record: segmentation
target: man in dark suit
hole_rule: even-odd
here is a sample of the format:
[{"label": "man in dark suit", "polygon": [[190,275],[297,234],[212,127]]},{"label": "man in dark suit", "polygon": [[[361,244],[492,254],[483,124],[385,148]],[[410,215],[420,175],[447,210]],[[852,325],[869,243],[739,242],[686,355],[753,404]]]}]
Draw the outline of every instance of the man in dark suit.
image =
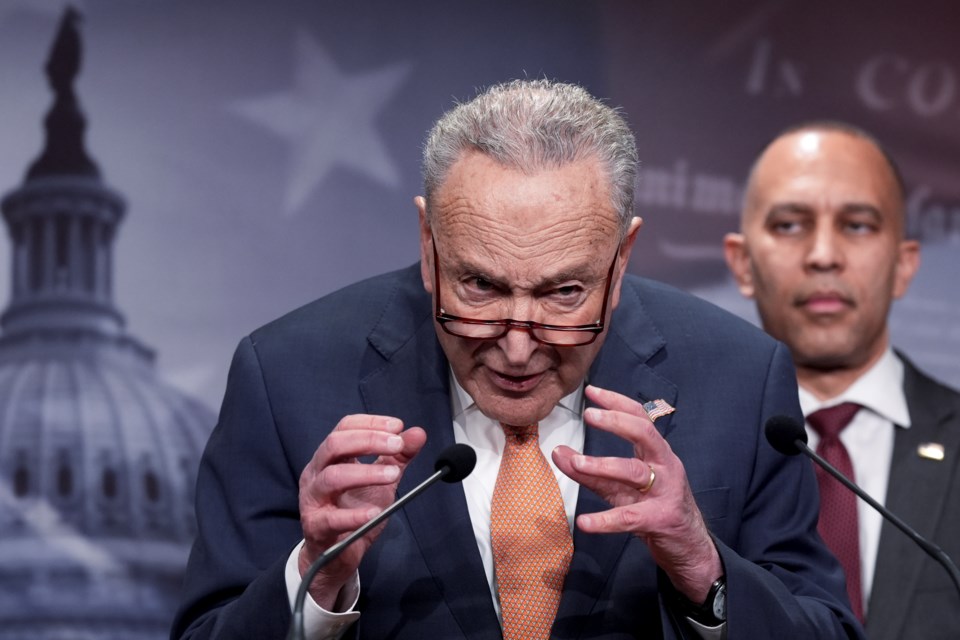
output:
[{"label": "man in dark suit", "polygon": [[394,638],[857,638],[862,633],[844,601],[841,569],[815,532],[817,505],[814,475],[805,460],[783,458],[765,442],[761,426],[773,414],[799,415],[792,367],[785,347],[723,311],[662,285],[624,274],[641,222],[631,213],[637,160],[634,139],[621,115],[576,86],[540,81],[518,81],[494,87],[449,112],[433,127],[424,151],[425,196],[418,198],[421,263],[343,289],[273,322],[242,341],[235,355],[219,420],[203,457],[197,490],[198,537],[189,564],[183,601],[172,638],[281,638],[290,622],[289,604],[302,574],[313,559],[430,474],[437,454],[455,441],[477,450],[477,468],[462,484],[436,485],[330,562],[310,585],[306,619],[309,637]]},{"label": "man in dark suit", "polygon": [[[866,132],[842,123],[820,122],[793,127],[770,142],[749,174],[740,234],[730,234],[724,243],[728,262],[744,295],[754,298],[765,330],[788,345],[797,367],[800,396],[812,445],[837,458],[870,494],[955,558],[960,552],[960,394],[927,377],[890,346],[887,318],[892,301],[904,294],[919,264],[919,243],[905,238],[904,187],[891,157]],[[960,599],[946,571],[903,534],[863,502],[856,500],[831,477],[820,478],[823,509],[820,529],[845,566],[849,595],[872,640],[960,638]],[[843,413],[845,418],[827,430],[825,417]]]}]

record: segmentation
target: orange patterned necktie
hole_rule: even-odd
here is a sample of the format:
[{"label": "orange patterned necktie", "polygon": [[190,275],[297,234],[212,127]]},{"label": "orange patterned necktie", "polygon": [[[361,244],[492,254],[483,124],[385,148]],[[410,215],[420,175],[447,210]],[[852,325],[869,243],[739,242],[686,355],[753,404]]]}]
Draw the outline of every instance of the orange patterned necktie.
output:
[{"label": "orange patterned necktie", "polygon": [[491,504],[491,536],[495,571],[503,622],[503,636],[505,640],[525,640],[548,639],[560,602],[564,581],[573,553],[573,543],[558,483],[539,446],[537,425],[518,427],[503,425],[506,441]]}]

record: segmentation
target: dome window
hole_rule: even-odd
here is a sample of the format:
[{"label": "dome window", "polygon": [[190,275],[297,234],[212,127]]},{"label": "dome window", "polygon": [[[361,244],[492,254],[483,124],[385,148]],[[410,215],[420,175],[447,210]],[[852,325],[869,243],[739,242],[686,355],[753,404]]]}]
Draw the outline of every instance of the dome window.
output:
[{"label": "dome window", "polygon": [[70,498],[74,493],[74,477],[73,468],[71,464],[69,450],[63,449],[58,452],[55,482],[55,488],[58,497],[63,499]]},{"label": "dome window", "polygon": [[73,474],[71,468],[66,462],[62,462],[57,473],[57,491],[60,496],[66,498],[71,496],[73,492]]},{"label": "dome window", "polygon": [[21,461],[14,472],[13,477],[13,488],[15,496],[19,498],[26,496],[29,491],[30,483],[30,473],[28,467]]},{"label": "dome window", "polygon": [[144,475],[144,488],[147,499],[151,502],[156,503],[160,501],[160,484],[156,475],[152,470],[148,470]]},{"label": "dome window", "polygon": [[101,489],[105,498],[112,501],[117,495],[117,475],[115,470],[110,467],[105,467],[101,476]]}]

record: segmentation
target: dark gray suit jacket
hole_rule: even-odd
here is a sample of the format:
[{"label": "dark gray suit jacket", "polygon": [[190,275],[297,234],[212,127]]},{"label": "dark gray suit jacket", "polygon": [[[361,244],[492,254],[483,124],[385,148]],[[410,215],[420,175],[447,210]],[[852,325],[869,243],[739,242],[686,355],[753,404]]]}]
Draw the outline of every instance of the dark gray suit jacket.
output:
[{"label": "dark gray suit jacket", "polygon": [[[183,603],[172,632],[174,638],[283,638],[290,620],[282,569],[288,555],[302,535],[298,511],[298,477],[319,443],[344,415],[361,412],[392,415],[428,431],[426,447],[409,465],[399,486],[402,494],[431,473],[436,455],[453,442],[448,365],[436,336],[430,301],[415,266],[346,288],[283,317],[242,340],[235,355],[220,416],[202,460],[196,495],[199,532],[188,566]],[[807,459],[783,457],[766,444],[762,426],[770,416],[785,413],[800,419],[796,380],[787,350],[754,327],[709,304],[663,285],[628,275],[604,345],[589,371],[590,382],[640,400],[663,398],[678,409],[656,425],[684,464],[687,478],[719,550],[728,580],[729,639],[826,640],[862,636],[845,602],[841,569],[815,532],[818,505],[813,471]],[[501,634],[461,486],[441,483],[394,515],[360,566],[362,616],[346,637],[362,639],[499,640]],[[666,584],[643,541],[632,535],[587,535],[577,530],[574,535],[574,552],[552,637],[564,639],[695,638],[664,597]],[[631,445],[603,431],[587,428],[584,447],[588,455],[633,456]],[[581,487],[576,512],[585,513],[608,508],[595,494]]]},{"label": "dark gray suit jacket", "polygon": [[[897,429],[886,502],[886,506],[924,537],[941,547],[955,562],[960,560],[960,394],[923,374],[908,360],[899,354],[905,365],[904,388],[912,424],[909,429]],[[866,629],[870,640],[960,640],[960,595],[943,567],[927,555],[899,529],[884,520],[880,539],[874,583],[868,607]],[[931,442],[944,445],[945,457],[941,462],[918,456],[918,445]]]}]

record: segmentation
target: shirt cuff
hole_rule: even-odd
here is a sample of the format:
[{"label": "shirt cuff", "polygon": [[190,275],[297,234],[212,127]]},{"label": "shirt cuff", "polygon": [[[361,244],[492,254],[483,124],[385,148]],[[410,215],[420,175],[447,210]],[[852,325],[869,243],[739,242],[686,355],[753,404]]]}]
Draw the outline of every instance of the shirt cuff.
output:
[{"label": "shirt cuff", "polygon": [[[303,611],[304,628],[306,640],[337,640],[342,636],[349,626],[359,619],[360,613],[353,610],[357,603],[360,591],[359,576],[356,572],[353,579],[344,586],[336,601],[334,613],[321,608],[313,599],[309,592],[307,592]],[[285,579],[289,603],[292,611],[301,581],[299,569],[299,553],[305,541],[301,541],[292,551],[288,558],[285,568]]]},{"label": "shirt cuff", "polygon": [[687,621],[696,634],[703,640],[723,640],[726,636],[726,623],[724,622],[716,626],[711,627],[698,622],[690,617],[686,617]]}]

